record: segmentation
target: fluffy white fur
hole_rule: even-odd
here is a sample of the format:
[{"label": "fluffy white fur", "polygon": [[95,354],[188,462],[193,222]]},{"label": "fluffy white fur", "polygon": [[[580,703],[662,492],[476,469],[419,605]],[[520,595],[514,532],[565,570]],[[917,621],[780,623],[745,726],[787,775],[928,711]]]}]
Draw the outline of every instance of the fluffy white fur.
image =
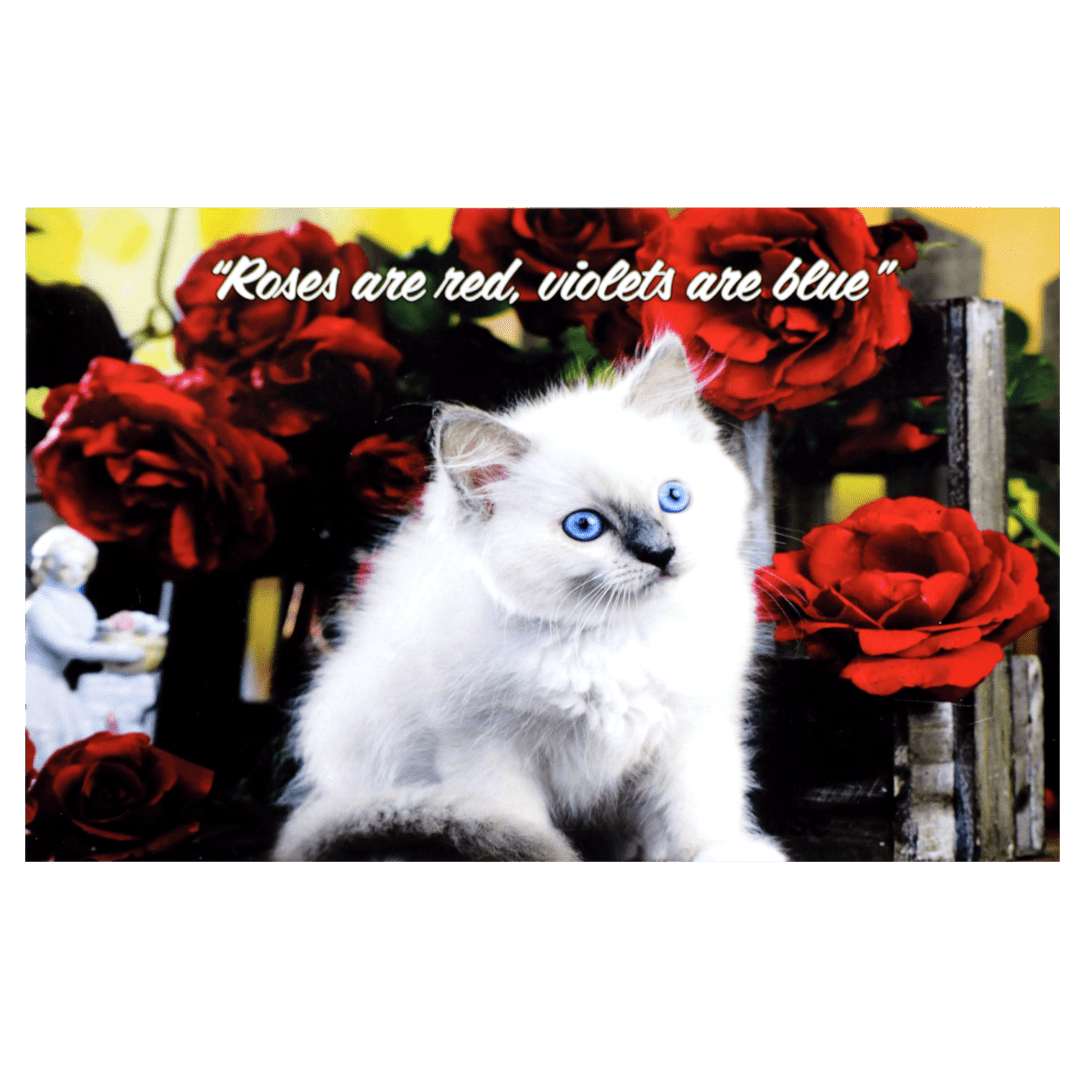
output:
[{"label": "fluffy white fur", "polygon": [[[300,710],[295,734],[301,799],[281,832],[275,858],[316,858],[342,839],[399,830],[439,833],[477,857],[572,859],[579,857],[562,830],[578,822],[607,821],[619,830],[622,857],[655,860],[782,860],[780,847],[755,829],[746,805],[748,774],[742,731],[755,626],[751,578],[740,556],[751,490],[741,468],[721,449],[718,430],[700,406],[680,340],[672,334],[657,341],[643,361],[615,383],[563,388],[497,417],[461,407],[444,407],[434,427],[437,466],[419,513],[408,520],[378,557],[358,608],[347,617],[343,642],[317,672]],[[628,551],[623,534],[648,522],[653,540],[665,530],[675,551],[664,571]],[[577,541],[563,532],[563,519],[578,509],[593,509],[615,526],[593,541]],[[660,485],[674,479],[689,487],[692,502],[680,513],[664,513],[657,502]]]}]

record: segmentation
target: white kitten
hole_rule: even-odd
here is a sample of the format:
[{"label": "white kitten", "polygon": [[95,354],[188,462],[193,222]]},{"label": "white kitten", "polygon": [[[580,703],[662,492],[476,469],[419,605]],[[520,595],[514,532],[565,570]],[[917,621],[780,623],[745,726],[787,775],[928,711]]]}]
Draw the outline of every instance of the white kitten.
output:
[{"label": "white kitten", "polygon": [[379,555],[358,609],[348,616],[342,643],[317,672],[299,713],[294,743],[303,765],[296,786],[303,796],[281,832],[275,859],[319,858],[388,834],[438,837],[471,858],[575,859],[579,856],[563,830],[594,824],[610,828],[617,857],[651,859],[783,859],[779,846],[756,831],[746,805],[748,774],[742,731],[755,626],[750,573],[740,557],[750,496],[748,479],[720,445],[717,428],[704,412],[679,338],[671,334],[658,341],[638,367],[612,384],[564,388],[498,416],[463,407],[443,407],[434,424],[436,471],[421,507]]}]

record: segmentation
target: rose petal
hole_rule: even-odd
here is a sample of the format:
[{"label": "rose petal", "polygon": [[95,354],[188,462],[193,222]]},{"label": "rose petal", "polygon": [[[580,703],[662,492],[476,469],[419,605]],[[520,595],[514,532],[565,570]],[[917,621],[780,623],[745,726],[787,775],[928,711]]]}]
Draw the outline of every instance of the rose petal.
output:
[{"label": "rose petal", "polygon": [[864,653],[871,656],[886,655],[894,655],[919,644],[925,641],[928,635],[925,631],[882,630],[859,630],[858,635],[859,645]]},{"label": "rose petal", "polygon": [[995,590],[985,603],[980,611],[973,613],[965,622],[984,625],[989,621],[995,620],[999,622],[1019,614],[1025,608],[1028,598],[1008,575],[1005,567]]},{"label": "rose petal", "polygon": [[1006,565],[1010,576],[1023,595],[1034,596],[1037,592],[1037,565],[1034,555],[1029,551],[1010,541],[1002,534],[988,531],[988,535],[984,535],[984,541],[989,548],[995,549]]},{"label": "rose petal", "polygon": [[857,657],[840,672],[841,676],[849,679],[858,687],[868,693],[878,695],[889,695],[906,688],[923,688],[933,692],[936,687],[973,687],[990,673],[1004,655],[999,645],[982,641],[964,648],[917,660],[889,657]]},{"label": "rose petal", "polygon": [[113,454],[122,453],[124,448],[119,440],[119,425],[115,420],[103,424],[97,429],[92,428],[86,429],[85,436],[82,441],[83,452],[87,457],[105,454]]},{"label": "rose petal", "polygon": [[912,525],[905,523],[897,523],[867,538],[863,551],[863,565],[868,569],[916,574],[928,578],[941,569],[932,543]]},{"label": "rose petal", "polygon": [[[918,626],[936,626],[949,614],[957,599],[968,585],[968,580],[964,575],[946,571],[932,576],[924,581],[918,595],[903,599],[892,609],[880,617],[881,625],[894,629],[906,629]],[[949,623],[956,623],[955,616]]]},{"label": "rose petal", "polygon": [[864,537],[843,526],[813,528],[804,539],[804,545],[810,552],[809,565],[810,577],[822,587],[833,587],[861,573],[863,569],[863,551],[866,541]]},{"label": "rose petal", "polygon": [[924,641],[900,652],[896,655],[906,658],[917,658],[929,656],[947,649],[958,649],[978,642],[981,638],[981,632],[977,627],[929,634]]},{"label": "rose petal", "polygon": [[186,486],[184,479],[176,476],[166,476],[156,472],[147,472],[140,475],[134,482],[136,486],[142,488],[168,486],[176,488],[181,488]]},{"label": "rose petal", "polygon": [[760,586],[765,592],[775,595],[779,595],[804,609],[811,605],[820,592],[818,586],[808,579],[802,571],[810,554],[805,551],[787,553],[778,553],[774,557],[774,566],[761,568],[756,572]]},{"label": "rose petal", "polygon": [[929,617],[928,621],[939,622],[951,611],[960,596],[968,586],[970,580],[963,572],[944,571],[928,578],[923,586],[921,595],[927,606]]},{"label": "rose petal", "polygon": [[356,354],[368,358],[387,362],[389,370],[393,370],[402,355],[370,327],[351,319],[321,316],[314,320],[295,335],[295,341],[314,342],[322,349]]},{"label": "rose petal", "polygon": [[806,621],[819,626],[835,626],[847,629],[858,628],[879,628],[878,622],[862,611],[845,597],[830,588],[822,591],[808,613],[809,617]]},{"label": "rose petal", "polygon": [[[698,327],[697,334],[717,354],[745,364],[758,364],[768,356],[772,341],[751,324],[744,324],[736,318],[718,316],[708,320]],[[732,367],[729,372],[729,377],[737,374],[743,378],[759,377]]]},{"label": "rose petal", "polygon": [[885,423],[886,419],[885,407],[879,398],[873,398],[867,402],[859,409],[845,418],[845,425],[850,428],[864,428],[875,427]]},{"label": "rose petal", "polygon": [[949,532],[942,531],[930,533],[926,537],[926,544],[933,557],[936,567],[942,571],[950,571],[968,577],[971,572],[971,564],[965,551],[956,536]]},{"label": "rose petal", "polygon": [[190,569],[200,564],[196,549],[195,526],[189,509],[182,504],[175,507],[171,517],[169,540],[171,553],[177,564],[184,569]]},{"label": "rose petal", "polygon": [[712,255],[720,257],[735,252],[752,251],[764,251],[771,248],[774,242],[771,237],[741,233],[734,234],[711,240],[708,244],[708,250]]},{"label": "rose petal", "polygon": [[963,549],[969,561],[970,567],[969,573],[974,577],[987,565],[991,557],[991,552],[987,549],[985,540],[969,511],[958,508],[946,508],[940,517],[940,531],[946,532],[955,537]]},{"label": "rose petal", "polygon": [[843,583],[843,594],[855,601],[862,610],[877,620],[902,600],[919,596],[925,584],[925,579],[918,575],[902,573],[887,573],[880,570],[871,570],[862,572]]},{"label": "rose petal", "polygon": [[105,462],[106,468],[113,480],[118,484],[124,484],[129,478],[133,468],[133,462],[130,458],[108,457]]},{"label": "rose petal", "polygon": [[993,633],[987,636],[987,640],[1003,646],[1013,643],[1026,631],[1044,623],[1050,616],[1050,608],[1042,596],[1038,595],[1030,602],[1020,614],[1000,627]]},{"label": "rose petal", "polygon": [[965,621],[983,610],[990,598],[996,591],[1002,575],[1002,565],[999,559],[993,559],[983,569],[976,580],[974,591],[970,592],[952,613],[952,622],[958,622]]},{"label": "rose petal", "polygon": [[[783,324],[787,330],[817,335],[827,328],[827,323],[810,307],[796,305],[783,307],[785,317]],[[825,377],[833,373],[827,372]]]},{"label": "rose petal", "polygon": [[946,511],[945,507],[929,499],[913,496],[909,496],[898,499],[881,498],[857,508],[844,523],[848,527],[872,534],[883,532],[897,525],[909,525],[927,533],[941,531],[942,518]]},{"label": "rose petal", "polygon": [[84,772],[80,787],[78,807],[71,807],[72,813],[85,823],[93,822],[98,823],[112,821],[128,812],[132,805],[142,804],[146,797],[146,786],[127,761],[119,760],[102,760],[94,763]]},{"label": "rose petal", "polygon": [[843,364],[838,365],[838,354],[837,341],[818,342],[813,349],[808,349],[790,369],[785,372],[785,382],[792,387],[808,387],[819,386],[825,388],[830,387],[838,366],[846,366],[846,356]]}]

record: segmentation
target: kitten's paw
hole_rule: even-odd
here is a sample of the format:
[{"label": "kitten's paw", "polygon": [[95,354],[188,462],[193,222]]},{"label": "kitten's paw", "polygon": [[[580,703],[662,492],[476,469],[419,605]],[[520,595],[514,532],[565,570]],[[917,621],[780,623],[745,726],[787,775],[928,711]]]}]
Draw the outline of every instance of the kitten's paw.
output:
[{"label": "kitten's paw", "polygon": [[695,856],[694,861],[742,862],[770,862],[787,861],[787,857],[779,843],[768,836],[748,834],[739,838],[709,845]]}]

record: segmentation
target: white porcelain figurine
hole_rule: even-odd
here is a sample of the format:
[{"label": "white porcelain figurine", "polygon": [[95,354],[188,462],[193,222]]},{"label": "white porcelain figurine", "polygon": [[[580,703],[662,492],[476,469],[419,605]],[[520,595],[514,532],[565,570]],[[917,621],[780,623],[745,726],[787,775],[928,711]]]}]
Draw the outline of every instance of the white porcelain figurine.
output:
[{"label": "white porcelain figurine", "polygon": [[100,724],[84,708],[78,695],[72,692],[62,672],[73,659],[130,664],[144,660],[146,648],[132,640],[106,641],[97,640],[101,628],[94,606],[78,591],[97,564],[97,547],[92,541],[68,526],[60,525],[48,530],[33,544],[31,568],[37,588],[26,603],[26,727],[36,747],[35,765],[38,769],[55,750],[101,730]]}]

